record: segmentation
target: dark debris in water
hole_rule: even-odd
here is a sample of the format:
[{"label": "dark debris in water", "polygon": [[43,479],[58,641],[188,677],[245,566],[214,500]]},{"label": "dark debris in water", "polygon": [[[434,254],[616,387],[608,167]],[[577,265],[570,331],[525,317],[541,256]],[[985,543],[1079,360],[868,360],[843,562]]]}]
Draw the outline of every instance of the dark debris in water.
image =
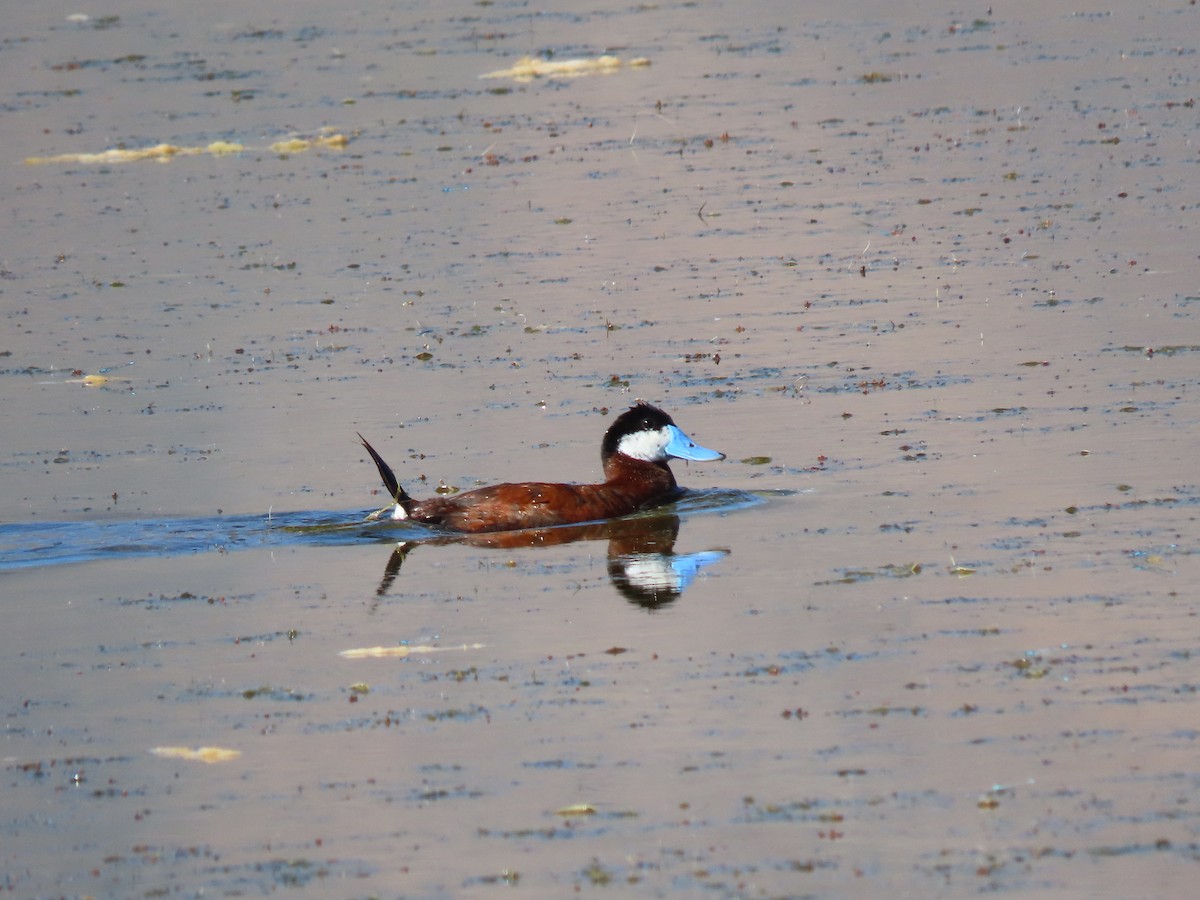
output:
[{"label": "dark debris in water", "polygon": [[235,603],[247,602],[253,599],[254,594],[243,594],[234,596],[202,594],[185,590],[174,594],[160,594],[143,598],[119,598],[114,601],[122,606],[141,606],[147,609],[165,609],[178,604],[195,603],[218,606],[223,606]]},{"label": "dark debris in water", "polygon": [[301,702],[313,699],[313,695],[290,688],[263,685],[256,688],[248,688],[241,691],[240,695],[243,699],[250,700],[264,699],[276,701]]},{"label": "dark debris in water", "polygon": [[883,578],[906,578],[921,574],[923,568],[920,563],[908,563],[904,564],[884,564],[876,567],[849,569],[843,569],[841,577],[831,580],[814,582],[816,586],[836,584],[853,584]]},{"label": "dark debris in water", "polygon": [[1119,347],[1105,348],[1106,350],[1137,354],[1151,357],[1156,355],[1171,356],[1200,352],[1200,344],[1167,344],[1154,346],[1138,345],[1127,345]]}]

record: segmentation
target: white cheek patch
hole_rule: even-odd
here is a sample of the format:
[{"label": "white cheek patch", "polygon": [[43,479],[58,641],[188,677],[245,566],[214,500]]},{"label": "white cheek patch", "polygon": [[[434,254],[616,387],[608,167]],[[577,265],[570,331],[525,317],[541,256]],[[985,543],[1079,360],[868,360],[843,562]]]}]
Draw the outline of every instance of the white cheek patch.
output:
[{"label": "white cheek patch", "polygon": [[618,443],[617,452],[634,459],[651,462],[665,460],[665,449],[670,441],[670,436],[664,428],[659,430],[641,430],[623,437]]}]

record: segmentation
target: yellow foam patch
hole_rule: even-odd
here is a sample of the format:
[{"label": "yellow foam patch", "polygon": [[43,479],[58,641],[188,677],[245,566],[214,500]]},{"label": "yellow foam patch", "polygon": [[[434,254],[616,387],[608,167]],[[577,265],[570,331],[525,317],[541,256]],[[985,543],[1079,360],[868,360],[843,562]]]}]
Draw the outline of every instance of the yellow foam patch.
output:
[{"label": "yellow foam patch", "polygon": [[619,57],[608,55],[598,57],[561,60],[549,60],[526,56],[518,60],[512,67],[483,74],[479,77],[483,79],[499,79],[510,78],[519,82],[527,82],[537,78],[569,78],[595,74],[608,74],[616,71],[623,67],[631,68],[646,67],[651,64],[648,58],[636,58],[625,63]]},{"label": "yellow foam patch", "polygon": [[384,658],[402,658],[411,654],[444,652],[454,650],[471,650],[485,648],[483,644],[465,644],[460,646],[442,647],[426,645],[394,646],[380,646],[364,648],[355,648],[339,652],[339,656],[346,659]]},{"label": "yellow foam patch", "polygon": [[205,746],[193,748],[176,746],[151,747],[150,752],[157,756],[169,758],[203,762],[207,764],[212,764],[230,761],[238,758],[242,755],[241,751],[213,746]]},{"label": "yellow foam patch", "polygon": [[[206,155],[221,157],[256,149],[247,147],[243,144],[224,141],[215,141],[205,146],[180,146],[164,143],[149,147],[133,149],[111,149],[96,153],[71,153],[45,157],[29,157],[24,160],[26,165],[40,165],[70,163],[87,165],[128,163],[149,160],[167,162],[179,157]],[[343,149],[350,140],[343,134],[331,134],[309,139],[292,139],[271,144],[267,150],[284,155],[289,155],[315,148]]]}]

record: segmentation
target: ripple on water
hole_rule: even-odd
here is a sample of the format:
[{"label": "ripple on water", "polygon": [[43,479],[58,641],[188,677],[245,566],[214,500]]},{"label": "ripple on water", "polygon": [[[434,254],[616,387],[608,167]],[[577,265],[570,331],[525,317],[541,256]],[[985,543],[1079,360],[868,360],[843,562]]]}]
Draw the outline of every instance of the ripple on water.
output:
[{"label": "ripple on water", "polygon": [[[389,520],[365,521],[362,512],[311,511],[264,515],[203,517],[194,519],[79,522],[54,522],[0,525],[0,571],[86,562],[90,560],[182,555],[302,544],[322,546],[368,543],[418,542],[445,539],[446,535],[418,526]],[[756,506],[787,492],[711,489],[689,491],[670,508],[681,517],[714,512],[727,513]],[[662,508],[636,515],[660,515]]]}]

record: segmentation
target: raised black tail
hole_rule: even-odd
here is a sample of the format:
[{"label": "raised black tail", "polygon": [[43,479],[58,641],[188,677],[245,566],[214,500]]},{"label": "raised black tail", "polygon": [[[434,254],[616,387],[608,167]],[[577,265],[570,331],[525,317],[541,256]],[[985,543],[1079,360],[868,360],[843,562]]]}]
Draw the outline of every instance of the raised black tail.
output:
[{"label": "raised black tail", "polygon": [[409,512],[413,503],[412,499],[400,485],[392,469],[361,434],[356,433],[365,448],[375,463],[380,476],[390,496],[405,512]]}]

